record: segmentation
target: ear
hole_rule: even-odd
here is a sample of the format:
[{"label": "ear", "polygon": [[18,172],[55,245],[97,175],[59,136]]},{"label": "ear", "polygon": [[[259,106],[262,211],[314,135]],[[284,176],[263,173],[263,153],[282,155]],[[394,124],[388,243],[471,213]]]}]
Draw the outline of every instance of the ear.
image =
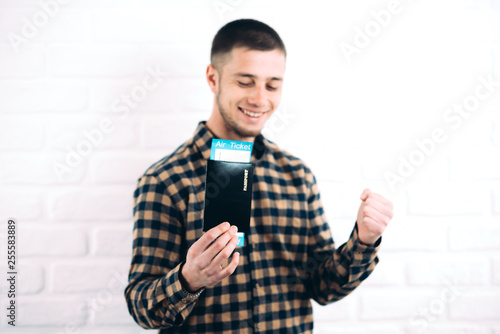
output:
[{"label": "ear", "polygon": [[217,86],[219,81],[219,74],[215,67],[211,64],[207,66],[206,75],[206,76],[208,84],[211,90],[214,94],[217,92],[218,88]]}]

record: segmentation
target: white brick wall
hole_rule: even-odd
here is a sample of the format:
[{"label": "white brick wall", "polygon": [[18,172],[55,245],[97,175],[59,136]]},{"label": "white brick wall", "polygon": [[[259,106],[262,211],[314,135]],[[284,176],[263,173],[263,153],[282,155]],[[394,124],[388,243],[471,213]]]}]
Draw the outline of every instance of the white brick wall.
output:
[{"label": "white brick wall", "polygon": [[[213,6],[214,0],[75,0],[52,8],[52,15],[44,21],[43,5],[60,0],[1,0],[0,11],[0,270],[5,271],[6,218],[17,217],[19,225],[19,315],[16,333],[142,334],[129,315],[122,295],[130,259],[132,236],[132,194],[139,174],[191,136],[199,120],[208,119],[214,99],[204,78],[212,35],[228,20],[249,16],[266,21],[279,31],[288,47],[287,74],[282,105],[287,114],[267,130],[275,142],[304,159],[317,175],[329,222],[338,246],[348,238],[358,209],[359,195],[365,186],[384,194],[396,204],[395,217],[385,233],[377,271],[356,291],[341,302],[325,307],[314,304],[316,332],[327,334],[395,333],[483,334],[500,333],[500,86],[482,87],[480,77],[500,81],[500,0],[399,1],[400,11],[366,41],[356,32],[376,23],[372,13],[387,9],[390,1],[307,1],[221,0],[233,8],[220,16]],[[477,90],[492,92],[468,114],[449,113],[450,108],[473,100]],[[426,141],[438,127],[447,138],[426,154],[414,141]],[[53,163],[67,164],[68,153],[82,150],[86,153],[58,178]],[[144,78],[156,69],[165,74],[153,90],[139,91]],[[5,310],[6,281],[0,280],[0,307]],[[1,314],[0,332],[14,332]],[[342,42],[358,49],[348,56],[341,48]],[[388,171],[398,178],[394,187],[385,180]]]}]

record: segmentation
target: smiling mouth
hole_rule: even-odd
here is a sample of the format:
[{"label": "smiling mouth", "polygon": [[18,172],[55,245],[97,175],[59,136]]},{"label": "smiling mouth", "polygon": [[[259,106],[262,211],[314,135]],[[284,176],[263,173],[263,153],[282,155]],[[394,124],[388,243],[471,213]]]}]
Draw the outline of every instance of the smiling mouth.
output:
[{"label": "smiling mouth", "polygon": [[246,109],[244,109],[240,107],[237,108],[244,113],[246,115],[253,118],[258,118],[265,114],[267,112],[253,112]]}]

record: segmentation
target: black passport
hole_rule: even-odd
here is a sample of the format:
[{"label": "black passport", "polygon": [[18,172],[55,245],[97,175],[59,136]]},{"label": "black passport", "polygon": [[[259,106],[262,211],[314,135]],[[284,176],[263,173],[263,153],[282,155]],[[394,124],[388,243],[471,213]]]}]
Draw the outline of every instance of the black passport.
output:
[{"label": "black passport", "polygon": [[205,196],[204,219],[204,225],[203,230],[207,231],[223,222],[227,222],[238,227],[238,232],[249,233],[250,220],[251,214],[253,167],[252,163],[233,162],[208,160],[206,171]]}]

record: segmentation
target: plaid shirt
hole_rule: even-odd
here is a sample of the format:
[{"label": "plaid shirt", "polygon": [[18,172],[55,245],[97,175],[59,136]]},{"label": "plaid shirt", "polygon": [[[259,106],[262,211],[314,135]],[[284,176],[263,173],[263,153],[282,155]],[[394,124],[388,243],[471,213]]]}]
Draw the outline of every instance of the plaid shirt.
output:
[{"label": "plaid shirt", "polygon": [[181,146],[171,155],[152,165],[139,180],[134,195],[134,231],[133,254],[128,284],[125,293],[130,313],[138,324],[145,328],[159,328],[162,333],[311,333],[313,326],[311,298],[322,304],[337,301],[350,293],[371,273],[378,261],[376,254],[381,240],[373,248],[360,243],[355,227],[348,242],[336,249],[325,217],[314,175],[300,160],[288,154],[260,135],[256,139],[252,156],[254,167],[252,213],[249,233],[244,246],[236,248],[241,255],[235,272],[214,286],[205,288],[199,298],[188,298],[179,280],[179,271],[190,246],[202,236],[205,170],[213,136],[202,121],[193,138]]}]

